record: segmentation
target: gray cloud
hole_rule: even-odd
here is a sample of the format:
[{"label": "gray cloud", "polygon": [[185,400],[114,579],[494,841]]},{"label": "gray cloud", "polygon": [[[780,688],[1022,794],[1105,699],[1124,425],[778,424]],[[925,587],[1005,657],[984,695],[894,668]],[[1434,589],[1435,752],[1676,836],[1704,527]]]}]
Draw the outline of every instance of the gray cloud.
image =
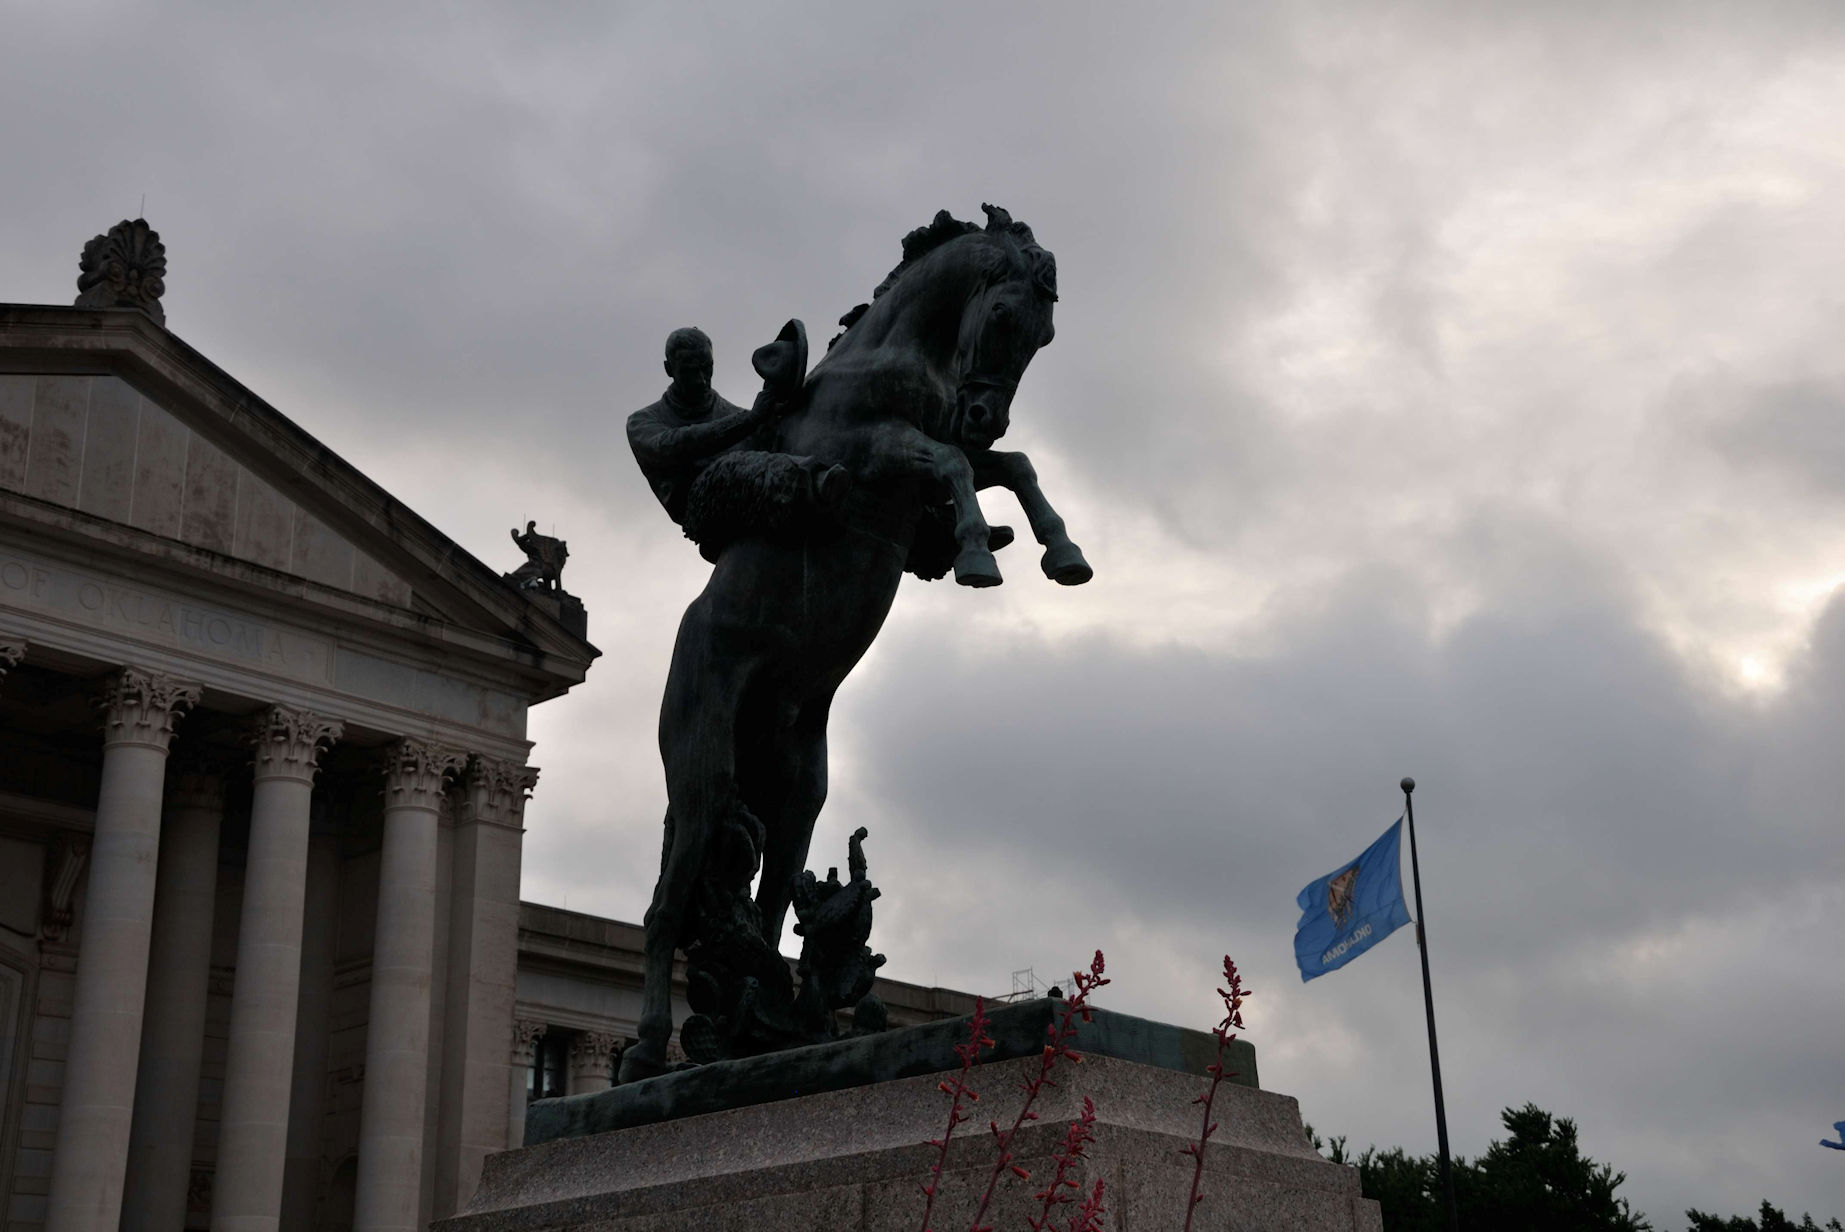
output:
[{"label": "gray cloud", "polygon": [[965,217],[991,199],[1029,220],[1060,259],[1059,333],[1022,388],[1012,430],[1099,569],[1090,588],[1052,588],[1019,545],[997,593],[907,583],[885,637],[840,698],[833,793],[815,859],[870,823],[885,948],[897,976],[1003,991],[1011,965],[1052,973],[1107,949],[1117,1007],[1205,1024],[1215,961],[1228,948],[1251,970],[1264,1074],[1334,1133],[1431,1146],[1409,939],[1304,989],[1287,966],[1293,892],[1383,830],[1401,773],[1421,779],[1431,929],[1457,1143],[1480,1150],[1502,1105],[1532,1099],[1581,1120],[1589,1150],[1615,1161],[1662,1229],[1681,1207],[1828,1206],[1837,1181],[1812,1139],[1845,1109],[1835,1043],[1845,986],[1821,944],[1845,907],[1835,735],[1845,714],[1845,521],[1839,519],[1844,62],[1840,12],[1832,3],[1485,6],[1396,4],[697,7],[14,6],[0,58],[0,159],[13,189],[0,225],[0,295],[67,301],[82,240],[147,201],[170,250],[171,327],[485,559],[503,561],[504,528],[532,516],[566,534],[603,658],[586,687],[534,715],[543,778],[527,834],[527,894],[637,919],[653,878],[663,797],[652,726],[675,621],[704,572],[640,483],[619,433],[625,412],[657,396],[666,330],[695,320],[717,339],[719,388],[746,396],[748,351],[794,314],[820,336],[890,268],[900,235],[945,205]]},{"label": "gray cloud", "polygon": [[[1827,610],[1821,643],[1797,672],[1807,684],[1767,709],[1702,696],[1667,653],[1589,580],[1550,574],[1551,604],[1508,602],[1431,641],[1387,576],[1364,576],[1293,630],[1286,653],[1248,662],[1183,650],[1136,652],[1099,637],[1062,645],[906,646],[840,710],[865,808],[830,823],[871,822],[905,876],[887,879],[901,920],[949,920],[950,945],[1067,967],[1094,938],[1129,968],[1121,991],[1135,1007],[1204,1023],[1213,954],[1231,950],[1261,993],[1250,1018],[1271,1083],[1301,1095],[1311,1117],[1364,1138],[1428,1145],[1415,968],[1408,937],[1327,981],[1299,990],[1288,949],[1296,889],[1357,851],[1396,815],[1395,777],[1416,772],[1449,1091],[1461,1150],[1483,1150],[1500,1106],[1532,1098],[1580,1117],[1591,1145],[1633,1173],[1635,1195],[1664,1220],[1678,1204],[1745,1206],[1747,1185],[1799,1185],[1789,1158],[1800,1123],[1823,1119],[1838,1046],[1826,1024],[1845,992],[1839,970],[1817,958],[1829,916],[1844,904],[1835,815],[1839,772],[1821,748],[1845,684],[1845,602]],[[944,878],[975,879],[983,891],[964,917]],[[1702,1161],[1730,1149],[1749,1166],[1711,1173]],[[991,958],[960,969],[993,982]]]}]

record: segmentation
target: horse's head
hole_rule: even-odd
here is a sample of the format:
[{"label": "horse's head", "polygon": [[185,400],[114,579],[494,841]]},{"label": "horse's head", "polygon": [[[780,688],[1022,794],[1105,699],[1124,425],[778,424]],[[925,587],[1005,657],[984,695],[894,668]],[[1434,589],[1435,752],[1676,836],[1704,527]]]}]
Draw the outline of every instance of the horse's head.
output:
[{"label": "horse's head", "polygon": [[1012,221],[1005,211],[988,205],[988,229],[969,236],[966,243],[986,243],[991,255],[986,259],[989,275],[978,282],[962,313],[956,347],[956,391],[949,438],[969,449],[987,449],[1008,430],[1010,404],[1024,371],[1039,348],[1054,338],[1053,309],[1056,298],[1054,257],[1034,242],[1028,227]]},{"label": "horse's head", "polygon": [[1029,227],[996,206],[985,205],[986,227],[939,212],[933,222],[908,234],[903,241],[903,260],[874,292],[874,304],[861,306],[841,321],[848,328],[835,342],[856,338],[867,328],[878,341],[905,336],[950,395],[941,405],[919,405],[910,409],[928,435],[971,451],[989,449],[1008,429],[1010,404],[1022,375],[1038,349],[1053,340],[1052,312],[1057,297],[1055,257],[1036,242]]}]

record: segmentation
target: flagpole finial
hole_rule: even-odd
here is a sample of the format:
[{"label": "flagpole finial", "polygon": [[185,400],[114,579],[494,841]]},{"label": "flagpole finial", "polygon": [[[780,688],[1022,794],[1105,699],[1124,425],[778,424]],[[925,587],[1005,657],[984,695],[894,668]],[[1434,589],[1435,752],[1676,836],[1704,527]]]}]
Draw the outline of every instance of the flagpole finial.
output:
[{"label": "flagpole finial", "polygon": [[1401,789],[1406,795],[1412,793],[1416,786],[1414,778],[1405,776],[1400,783]]}]

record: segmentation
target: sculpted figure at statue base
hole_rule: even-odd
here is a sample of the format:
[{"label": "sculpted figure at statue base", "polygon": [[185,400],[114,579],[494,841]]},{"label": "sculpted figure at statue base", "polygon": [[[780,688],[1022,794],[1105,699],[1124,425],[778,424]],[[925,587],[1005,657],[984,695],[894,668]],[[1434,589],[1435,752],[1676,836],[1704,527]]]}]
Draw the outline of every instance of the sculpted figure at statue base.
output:
[{"label": "sculpted figure at statue base", "polygon": [[808,373],[805,330],[794,321],[754,357],[765,387],[746,411],[711,390],[711,343],[699,330],[674,330],[665,349],[671,389],[627,421],[630,444],[653,492],[714,565],[709,581],[681,619],[658,727],[668,795],[661,871],[645,921],[645,982],[638,1042],[623,1052],[620,1078],[631,1082],[669,1069],[670,981],[675,949],[703,973],[692,992],[702,1022],[685,1041],[688,1052],[744,1056],[796,1043],[782,1028],[803,1016],[777,947],[790,905],[852,926],[832,978],[815,977],[811,997],[831,1020],[858,996],[867,1030],[882,1016],[863,999],[878,961],[854,929],[869,926],[871,891],[857,850],[849,883],[803,878],[809,843],[827,788],[826,728],[833,695],[879,633],[904,572],[986,588],[1002,581],[995,555],[1013,536],[985,522],[975,493],[1000,485],[1015,492],[1043,551],[1044,574],[1066,586],[1089,581],[1091,569],[1040,489],[1028,458],[993,448],[1007,429],[1013,396],[1031,358],[1052,339],[1057,265],[1026,225],[987,205],[985,226],[953,219],[945,210],[903,239],[903,258]]}]

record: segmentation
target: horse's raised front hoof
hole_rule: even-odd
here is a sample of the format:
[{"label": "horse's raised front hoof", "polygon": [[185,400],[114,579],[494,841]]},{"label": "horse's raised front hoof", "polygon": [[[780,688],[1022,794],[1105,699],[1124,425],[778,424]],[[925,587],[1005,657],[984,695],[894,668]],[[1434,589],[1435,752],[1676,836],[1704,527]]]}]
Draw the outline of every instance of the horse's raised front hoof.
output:
[{"label": "horse's raised front hoof", "polygon": [[675,1068],[667,1062],[664,1048],[644,1041],[640,1041],[626,1048],[621,1054],[618,1081],[621,1085],[658,1076]]},{"label": "horse's raised front hoof", "polygon": [[1088,582],[1093,576],[1093,570],[1084,557],[1080,549],[1073,543],[1066,542],[1046,549],[1041,560],[1043,571],[1051,580],[1063,585],[1078,585]]},{"label": "horse's raised front hoof", "polygon": [[1001,584],[1002,578],[996,560],[990,550],[967,549],[960,552],[954,563],[955,578],[958,584],[974,587],[989,587]]},{"label": "horse's raised front hoof", "polygon": [[989,526],[988,545],[989,551],[996,552],[1010,545],[1016,538],[1013,527],[1005,525]]}]

